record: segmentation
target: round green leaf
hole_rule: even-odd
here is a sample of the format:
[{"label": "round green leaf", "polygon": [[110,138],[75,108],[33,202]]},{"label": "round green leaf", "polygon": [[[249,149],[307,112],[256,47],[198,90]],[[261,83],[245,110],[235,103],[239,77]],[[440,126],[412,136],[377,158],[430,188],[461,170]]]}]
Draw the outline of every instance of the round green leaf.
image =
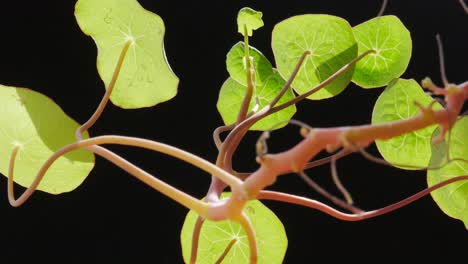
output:
[{"label": "round green leaf", "polygon": [[[227,125],[235,123],[247,88],[237,82],[233,78],[228,78],[221,88],[217,104],[217,108],[223,119],[225,124]],[[278,73],[275,73],[268,78],[267,78],[262,86],[257,86],[254,94],[249,106],[249,112],[256,107],[257,109],[261,109],[270,103],[283,87],[285,82]],[[268,116],[254,124],[250,129],[253,130],[264,130],[277,129],[285,126],[295,113],[297,108],[293,105]],[[289,90],[283,96],[278,103],[279,104],[292,100],[294,97],[293,91]]]},{"label": "round green leaf", "polygon": [[[242,85],[247,86],[247,77],[245,59],[245,43],[239,42],[233,46],[227,55],[226,62],[227,69],[231,77]],[[253,47],[249,47],[249,55],[253,58],[255,73],[255,77],[256,85],[262,85],[269,76],[273,74],[273,69],[271,64],[265,56],[259,51]]]},{"label": "round green leaf", "polygon": [[[224,251],[231,240],[236,239],[237,241],[230,250],[222,263],[225,264],[246,264],[250,263],[248,241],[244,231],[240,225],[234,222],[228,221],[221,221],[215,222],[206,220],[202,227],[199,242],[197,264],[210,264],[215,263]],[[276,215],[259,201],[255,200],[248,202],[245,209],[246,214],[250,219],[254,227],[256,234],[258,250],[258,263],[273,264],[278,263],[282,263],[287,247],[287,238],[283,225]],[[189,263],[191,251],[192,237],[195,223],[198,216],[194,211],[190,211],[185,220],[181,233],[181,241],[183,256],[185,263]],[[222,198],[230,196],[230,193],[223,193]]]},{"label": "round green leaf", "polygon": [[[433,152],[430,165],[432,167],[444,166],[437,170],[428,170],[427,176],[428,186],[432,186],[436,184],[454,177],[459,176],[468,175],[468,163],[460,161],[454,161],[446,165],[447,159],[447,149],[449,152],[449,157],[453,159],[458,158],[467,159],[468,155],[468,117],[466,116],[456,122],[451,131],[450,141],[447,145],[448,139],[448,135],[444,142],[433,146]],[[433,198],[443,212],[452,217],[460,220],[464,222],[466,228],[468,229],[468,181],[459,181],[448,185],[431,193]],[[440,132],[440,128],[439,131],[433,132],[436,137]]]},{"label": "round green leaf", "polygon": [[[301,15],[289,18],[276,25],[272,34],[272,46],[278,70],[284,79],[288,79],[292,73],[301,55],[306,51],[310,52],[292,85],[295,91],[300,94],[305,93],[326,79],[357,56],[357,45],[351,28],[347,21],[338,17],[327,15]],[[354,67],[351,68],[327,86],[316,93],[308,97],[310,99],[320,99],[332,97],[343,91],[350,81],[352,76]]]},{"label": "round green leaf", "polygon": [[387,85],[390,81],[401,76],[407,68],[411,57],[412,43],[410,33],[400,20],[394,16],[381,16],[365,22],[354,27],[353,30],[358,46],[360,54],[368,50],[375,50],[376,52],[368,55],[357,63],[355,69],[352,81],[364,88],[373,88]]},{"label": "round green leaf", "polygon": [[237,19],[238,28],[238,32],[244,35],[244,27],[246,27],[248,36],[252,36],[253,30],[255,30],[263,26],[264,24],[262,18],[262,12],[256,11],[250,8],[246,7],[244,7],[239,11]]},{"label": "round green leaf", "polygon": [[[0,171],[3,175],[8,176],[9,161],[13,150],[16,146],[20,147],[15,164],[14,181],[22,186],[29,187],[43,163],[59,149],[75,141],[74,131],[80,126],[69,117],[49,98],[37,92],[23,88],[17,88],[0,85]],[[94,165],[94,154],[83,150],[72,152],[61,157],[52,165],[39,185],[37,189],[55,194],[71,191],[80,185],[91,171]]]},{"label": "round green leaf", "polygon": [[[424,106],[430,104],[433,100],[430,96],[426,95],[417,82],[411,79],[410,80],[398,79],[391,83],[382,93],[377,100],[372,113],[372,124],[376,124],[390,122],[409,118],[421,112],[414,102],[417,102]],[[431,155],[431,140],[432,134],[437,126],[433,125],[419,130],[386,140],[377,140],[376,144],[383,157],[389,162],[395,165],[404,165],[422,167],[428,166]],[[434,110],[443,108],[437,102],[433,106]],[[404,169],[413,169],[415,168],[397,166]]]},{"label": "round green leaf", "polygon": [[79,25],[84,33],[91,36],[95,41],[98,48],[97,69],[107,88],[111,79],[119,57],[126,41],[133,41],[125,58],[116,84],[111,96],[111,102],[123,108],[137,108],[153,106],[161,102],[167,101],[175,96],[177,92],[178,80],[168,65],[163,47],[164,23],[160,17],[142,8],[136,0],[79,0],[76,5],[75,15]]}]

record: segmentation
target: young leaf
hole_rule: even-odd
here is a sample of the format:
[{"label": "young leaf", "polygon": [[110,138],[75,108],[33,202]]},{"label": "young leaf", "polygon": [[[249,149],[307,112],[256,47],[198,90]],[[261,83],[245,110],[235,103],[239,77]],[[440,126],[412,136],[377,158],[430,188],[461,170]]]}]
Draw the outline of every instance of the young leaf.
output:
[{"label": "young leaf", "polygon": [[356,84],[364,88],[372,88],[385,86],[392,80],[401,76],[407,68],[410,60],[412,48],[412,42],[410,34],[408,30],[398,18],[394,16],[380,16],[358,25],[353,28],[354,35],[358,44],[360,54],[368,50],[375,50],[376,52],[368,55],[356,64],[355,70],[352,79]]},{"label": "young leaf", "polygon": [[[245,95],[246,87],[240,84],[231,78],[228,78],[221,88],[217,104],[217,108],[221,115],[226,125],[236,122],[238,113]],[[254,95],[249,106],[249,111],[255,108],[260,109],[269,104],[285,84],[285,82],[278,73],[275,73],[266,79],[263,85],[256,87]],[[295,104],[273,114],[259,121],[251,127],[251,130],[264,130],[277,129],[285,126],[295,113],[296,109]],[[289,89],[283,96],[278,103],[279,104],[294,99],[294,93]],[[256,105],[258,101],[258,107]]]},{"label": "young leaf", "polygon": [[[398,79],[388,85],[377,100],[372,113],[372,124],[382,123],[400,120],[412,117],[421,112],[415,104],[417,102],[424,106],[429,105],[433,100],[430,96],[426,95],[417,82],[411,79],[410,80]],[[428,166],[431,155],[431,135],[437,126],[433,125],[422,129],[387,140],[377,140],[376,144],[383,157],[389,162],[395,164],[402,164],[411,166],[424,167]],[[433,106],[434,109],[443,109],[437,102]],[[413,169],[408,167],[399,167],[405,169]]]},{"label": "young leaf", "polygon": [[94,39],[98,48],[97,69],[107,88],[110,82],[116,64],[124,45],[128,40],[132,43],[124,61],[116,84],[111,96],[111,102],[123,108],[137,108],[153,106],[161,102],[167,101],[175,96],[177,92],[178,80],[168,65],[164,51],[163,38],[165,29],[162,19],[158,16],[146,10],[135,0],[79,0],[76,5],[75,16],[82,31]]},{"label": "young leaf", "polygon": [[[450,143],[447,135],[444,142],[433,146],[432,151],[433,152],[430,164],[431,167],[445,166],[437,170],[428,170],[427,176],[428,186],[432,186],[445,180],[458,176],[468,175],[468,163],[456,160],[446,165],[447,160],[447,150],[451,159],[459,158],[464,159],[468,158],[468,128],[468,117],[466,116],[456,122],[451,131]],[[446,186],[431,193],[432,197],[442,210],[448,215],[454,218],[459,219],[464,222],[466,228],[468,229],[468,181],[460,181]],[[434,132],[434,137],[440,133],[440,128]]]},{"label": "young leaf", "polygon": [[[45,161],[59,149],[75,141],[74,131],[80,126],[64,113],[60,107],[49,98],[37,92],[23,88],[17,88],[0,85],[0,171],[3,175],[8,176],[9,162],[13,150],[17,145],[20,149],[15,164],[14,181],[25,187],[29,187]],[[72,152],[59,158],[46,173],[37,189],[54,194],[68,192],[74,189],[82,183],[94,166],[94,154],[82,150]]]},{"label": "young leaf", "polygon": [[[352,29],[347,21],[338,17],[327,15],[302,15],[292,17],[285,20],[276,25],[272,34],[272,46],[278,70],[285,79],[288,79],[292,73],[298,60],[305,51],[310,52],[292,85],[295,91],[300,94],[304,93],[323,81],[357,56],[357,45],[353,34]],[[308,97],[310,99],[322,99],[334,96],[341,92],[350,82],[353,72],[354,66],[337,79],[316,93]]]},{"label": "young leaf", "polygon": [[244,35],[244,31],[246,26],[248,36],[252,36],[253,30],[255,30],[263,26],[264,24],[262,18],[262,12],[256,11],[250,8],[246,7],[244,7],[239,11],[237,19],[238,28],[238,32]]},{"label": "young leaf", "polygon": [[[203,225],[199,242],[197,264],[210,264],[215,263],[222,254],[232,239],[237,240],[225,258],[222,264],[238,264],[249,263],[249,248],[247,238],[243,230],[239,224],[229,221],[212,222],[207,220]],[[258,263],[271,264],[282,263],[287,247],[287,238],[283,225],[276,215],[259,201],[255,200],[247,203],[245,210],[254,227],[256,234],[258,249]],[[181,241],[183,256],[185,263],[189,263],[191,251],[192,237],[194,226],[198,215],[194,212],[190,211],[185,220],[181,233]],[[223,193],[222,198],[230,196],[230,193]]]},{"label": "young leaf", "polygon": [[[227,55],[226,63],[227,69],[231,77],[242,85],[247,86],[247,82],[245,60],[245,46],[243,42],[239,42],[233,46]],[[262,85],[269,76],[273,74],[273,69],[271,64],[265,56],[259,51],[253,47],[249,47],[249,55],[253,58],[254,64],[256,85]]]}]

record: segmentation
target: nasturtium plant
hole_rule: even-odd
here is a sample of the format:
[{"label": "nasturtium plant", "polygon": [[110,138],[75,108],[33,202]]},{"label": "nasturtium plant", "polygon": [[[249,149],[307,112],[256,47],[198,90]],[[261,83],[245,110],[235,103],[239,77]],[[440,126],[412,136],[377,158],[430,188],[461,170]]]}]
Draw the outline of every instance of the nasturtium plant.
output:
[{"label": "nasturtium plant", "polygon": [[[8,177],[9,161],[14,148],[19,147],[19,152],[15,161],[14,181],[25,187],[30,186],[44,162],[54,153],[65,145],[75,142],[75,131],[79,125],[62,111],[62,109],[49,98],[31,89],[11,87],[0,85],[0,172]],[[79,150],[67,154],[59,158],[49,169],[37,189],[54,194],[68,192],[79,186],[86,178],[94,166],[94,154],[83,150]]]},{"label": "nasturtium plant", "polygon": [[[432,186],[445,180],[464,175],[468,175],[468,162],[459,159],[466,159],[468,156],[468,117],[466,116],[458,120],[450,131],[450,136],[447,134],[444,141],[438,144],[433,145],[430,166],[437,169],[429,169],[427,175],[428,186]],[[454,218],[460,219],[468,230],[468,184],[465,180],[448,185],[444,188],[438,189],[431,193],[432,197],[442,210],[448,215]],[[434,137],[439,135],[441,129],[437,129],[434,133]]]},{"label": "nasturtium plant", "polygon": [[[287,19],[279,23],[274,27],[272,35],[272,47],[276,62],[277,69],[283,78],[287,79],[292,73],[299,59],[304,52],[310,52],[293,83],[292,86],[297,93],[301,94],[306,92],[326,79],[357,56],[358,49],[351,27],[347,21],[339,17],[328,15],[299,15]],[[354,65],[347,71],[335,80],[307,98],[311,99],[322,99],[332,97],[342,92],[349,83],[353,74]]]},{"label": "nasturtium plant", "polygon": [[[227,69],[231,77],[242,85],[247,86],[246,70],[245,53],[245,46],[243,42],[239,42],[230,49],[227,55],[226,62]],[[268,77],[270,77],[273,73],[273,68],[271,64],[267,58],[259,51],[253,47],[249,46],[249,54],[253,61],[253,65],[255,72],[255,81],[256,85],[262,85]]]},{"label": "nasturtium plant", "polygon": [[98,71],[106,86],[110,83],[117,61],[126,42],[130,41],[131,45],[122,67],[116,84],[111,96],[111,102],[123,108],[134,108],[149,107],[173,98],[177,94],[178,79],[169,66],[165,55],[163,40],[165,29],[162,19],[157,15],[146,10],[135,0],[102,0],[98,1],[88,0],[79,0],[76,5],[75,15],[79,25],[84,33],[91,36],[95,41],[98,49],[97,66]]},{"label": "nasturtium plant", "polygon": [[[217,108],[221,115],[225,124],[228,125],[235,123],[237,118],[237,113],[239,112],[245,92],[247,88],[236,81],[232,78],[228,78],[221,87],[217,104]],[[250,102],[249,108],[249,112],[253,110],[258,110],[268,105],[284,86],[285,82],[279,74],[276,72],[267,78],[261,86],[257,86],[254,94]],[[270,115],[254,124],[250,129],[253,130],[264,130],[277,129],[285,126],[295,113],[296,109],[295,104]],[[278,103],[279,104],[292,100],[294,97],[293,91],[289,90],[281,97]]]},{"label": "nasturtium plant", "polygon": [[377,17],[367,21],[354,27],[353,32],[358,44],[358,52],[360,54],[368,50],[374,50],[375,52],[370,54],[356,64],[353,76],[352,81],[364,88],[372,88],[385,86],[394,79],[399,77],[405,72],[410,60],[412,48],[412,40],[409,32],[400,20],[394,15]]},{"label": "nasturtium plant", "polygon": [[240,10],[238,14],[237,20],[238,28],[238,32],[242,34],[243,35],[245,35],[245,31],[247,31],[247,36],[252,36],[253,30],[254,30],[258,29],[264,25],[262,18],[262,12],[256,11],[250,8],[246,7]]},{"label": "nasturtium plant", "polygon": [[[372,124],[376,124],[406,119],[412,117],[421,112],[415,102],[425,107],[434,102],[429,95],[425,94],[423,90],[416,81],[412,80],[398,79],[390,83],[378,98],[375,104],[372,115]],[[425,128],[386,140],[377,140],[376,143],[379,151],[386,160],[398,167],[406,169],[416,169],[419,167],[428,167],[431,156],[432,134],[437,126],[433,125]],[[442,109],[439,103],[433,103],[432,108],[436,110]]]},{"label": "nasturtium plant", "polygon": [[[206,220],[201,230],[200,240],[198,246],[198,252],[197,264],[211,264],[216,262],[225,250],[231,240],[237,240],[232,247],[222,263],[228,264],[249,263],[249,248],[247,238],[244,231],[238,223],[227,221],[217,221],[217,222]],[[277,264],[282,263],[285,255],[288,242],[284,227],[281,222],[275,214],[258,200],[252,200],[247,203],[244,211],[250,219],[254,227],[258,243],[258,264]],[[190,211],[187,215],[181,233],[181,239],[182,251],[185,263],[189,263],[191,253],[192,237],[197,216],[196,212]],[[230,196],[230,193],[223,193],[221,197],[226,198]]]}]

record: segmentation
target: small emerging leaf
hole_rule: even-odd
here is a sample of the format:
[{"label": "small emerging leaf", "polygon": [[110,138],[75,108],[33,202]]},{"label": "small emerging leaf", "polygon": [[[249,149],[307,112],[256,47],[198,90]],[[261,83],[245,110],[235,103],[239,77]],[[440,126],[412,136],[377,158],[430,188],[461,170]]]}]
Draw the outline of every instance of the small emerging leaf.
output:
[{"label": "small emerging leaf", "polygon": [[[376,124],[396,121],[412,117],[420,113],[420,109],[414,104],[417,102],[424,106],[429,105],[433,100],[430,96],[426,95],[423,90],[415,80],[410,80],[398,79],[391,83],[382,93],[377,100],[372,113],[372,124]],[[431,136],[437,126],[433,125],[428,127],[387,140],[377,140],[376,144],[383,157],[390,163],[421,167],[427,167],[431,156]],[[434,103],[433,109],[440,109],[442,108],[438,103]],[[408,167],[400,167],[404,169],[415,169]]]},{"label": "small emerging leaf", "polygon": [[[452,159],[459,158],[467,160],[468,156],[468,117],[465,116],[456,122],[451,131],[450,142],[447,142],[449,138],[447,134],[445,141],[437,145],[433,145],[432,152],[433,152],[430,164],[431,167],[438,167],[444,165],[442,168],[435,170],[428,170],[427,176],[428,186],[432,186],[443,181],[459,176],[468,175],[468,163],[461,161],[453,161],[447,165],[447,149],[449,153],[448,157]],[[438,205],[447,215],[460,220],[462,220],[468,230],[468,181],[459,181],[448,185],[431,193],[432,197]],[[440,128],[433,133],[435,138],[440,132]]]},{"label": "small emerging leaf", "polygon": [[[80,125],[66,115],[59,106],[49,98],[37,92],[28,89],[11,87],[0,85],[0,171],[3,175],[8,176],[9,162],[13,150],[16,146],[20,147],[15,164],[14,181],[25,187],[30,186],[39,170],[48,158],[61,148],[76,141],[74,132]],[[67,154],[56,160],[47,172],[37,189],[50,193],[55,194],[71,191],[80,185],[88,175],[94,166],[94,155],[88,151],[78,150]]]},{"label": "small emerging leaf", "polygon": [[[247,86],[247,76],[245,62],[245,43],[239,42],[233,46],[227,55],[226,63],[227,69],[231,77],[242,85]],[[255,80],[257,85],[262,85],[269,76],[273,74],[273,69],[271,64],[265,56],[259,51],[253,47],[249,47],[250,51],[249,52],[250,56],[252,57],[254,62],[255,76]]]},{"label": "small emerging leaf", "polygon": [[[199,243],[198,250],[197,264],[210,264],[215,263],[222,254],[232,239],[237,240],[232,247],[222,263],[225,264],[246,264],[250,263],[248,241],[244,231],[239,224],[229,221],[212,222],[207,220],[202,226]],[[245,210],[255,229],[258,248],[258,264],[281,264],[286,252],[288,242],[283,225],[276,215],[259,201],[255,200],[247,203]],[[183,256],[185,263],[189,263],[191,251],[192,236],[197,216],[196,212],[190,211],[187,215],[181,233],[181,241]],[[230,197],[230,193],[223,193],[222,198]]]},{"label": "small emerging leaf", "polygon": [[[236,122],[239,111],[247,88],[237,82],[233,78],[228,78],[221,88],[217,104],[217,108],[221,115],[225,124],[229,125]],[[256,87],[255,92],[249,106],[249,112],[255,107],[259,110],[268,105],[279,92],[284,85],[286,83],[277,72],[265,80],[264,85]],[[264,130],[277,129],[285,126],[295,113],[296,109],[295,104],[282,110],[272,114],[254,124],[251,128],[251,130]],[[278,103],[278,105],[293,99],[294,97],[293,91],[289,90],[283,96]]]},{"label": "small emerging leaf", "polygon": [[91,36],[95,40],[98,50],[97,69],[107,88],[110,82],[120,54],[126,42],[131,41],[131,46],[127,53],[114,89],[111,95],[111,102],[123,108],[134,108],[149,107],[173,98],[177,94],[178,79],[171,70],[166,59],[163,42],[165,28],[162,19],[157,15],[146,10],[135,0],[79,0],[76,5],[75,14],[78,24],[84,33]]},{"label": "small emerging leaf", "polygon": [[411,57],[412,43],[410,34],[408,30],[398,18],[394,16],[382,16],[370,20],[354,27],[353,30],[359,49],[359,54],[369,50],[377,51],[368,55],[357,63],[352,80],[358,85],[364,88],[372,88],[385,86],[392,80],[401,76],[407,68]]},{"label": "small emerging leaf", "polygon": [[262,18],[262,12],[256,11],[250,8],[246,7],[244,7],[239,11],[237,19],[238,31],[240,33],[243,35],[245,34],[245,28],[246,26],[248,36],[252,36],[253,30],[255,30],[263,26],[264,24]]},{"label": "small emerging leaf", "polygon": [[[281,75],[284,79],[288,79],[291,75],[297,63],[304,52],[308,51],[310,54],[305,60],[297,76],[292,84],[292,86],[297,93],[302,94],[308,91],[318,84],[325,80],[342,67],[354,59],[357,55],[358,48],[351,27],[347,21],[338,17],[327,15],[301,15],[289,18],[277,24],[274,28],[272,35],[272,46],[278,70]],[[353,74],[354,66],[353,66],[335,80],[314,94],[308,97],[310,99],[322,99],[332,97],[342,92],[349,83]]]}]

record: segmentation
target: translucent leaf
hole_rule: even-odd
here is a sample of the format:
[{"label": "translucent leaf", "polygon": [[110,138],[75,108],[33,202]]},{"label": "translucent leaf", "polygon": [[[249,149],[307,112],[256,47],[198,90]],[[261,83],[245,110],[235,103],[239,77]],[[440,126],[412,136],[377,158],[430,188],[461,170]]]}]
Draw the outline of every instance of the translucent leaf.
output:
[{"label": "translucent leaf", "polygon": [[171,70],[166,60],[163,44],[163,38],[165,29],[162,19],[158,16],[142,8],[136,0],[79,0],[76,5],[75,15],[79,25],[84,33],[91,36],[95,41],[98,49],[97,66],[100,75],[107,87],[109,84],[117,62],[125,43],[129,40],[133,42],[125,59],[115,87],[111,95],[111,102],[123,108],[134,108],[149,107],[173,98],[177,94],[178,79]]},{"label": "translucent leaf", "polygon": [[[199,242],[197,264],[214,264],[224,251],[231,240],[235,239],[237,240],[222,263],[225,264],[249,264],[249,250],[248,241],[244,231],[239,224],[229,221],[221,221],[217,222],[205,221],[202,228]],[[271,264],[282,263],[287,247],[287,238],[283,225],[276,215],[259,201],[255,200],[247,203],[245,210],[255,229],[258,248],[258,263]],[[181,233],[181,241],[183,256],[185,263],[189,263],[193,230],[197,217],[196,212],[190,211],[185,220]],[[228,197],[231,193],[223,193],[222,197]]]},{"label": "translucent leaf", "polygon": [[256,11],[250,8],[246,7],[244,7],[239,11],[237,19],[238,28],[238,32],[244,35],[244,26],[246,26],[248,36],[252,36],[253,30],[255,30],[263,26],[264,24],[262,18],[262,12]]},{"label": "translucent leaf", "polygon": [[[233,78],[228,78],[221,88],[217,104],[217,108],[221,115],[226,125],[235,123],[247,88],[237,82]],[[265,80],[264,85],[256,87],[254,95],[250,103],[249,112],[256,107],[258,110],[269,104],[278,93],[279,93],[285,82],[277,72]],[[273,114],[259,121],[251,127],[251,130],[267,130],[280,128],[285,126],[295,113],[296,109],[295,104]],[[278,105],[294,98],[293,92],[289,89],[283,96],[278,103]],[[258,106],[255,105],[259,102]]]},{"label": "translucent leaf", "polygon": [[[301,55],[307,50],[311,53],[307,58],[292,85],[295,91],[301,94],[306,92],[329,77],[343,66],[356,57],[357,53],[357,45],[351,28],[347,21],[338,17],[327,15],[303,15],[291,17],[285,20],[276,25],[272,34],[272,46],[278,70],[284,79],[288,79],[292,73]],[[310,99],[320,99],[332,97],[343,91],[350,81],[353,73],[353,67],[337,79],[318,92],[308,97]]]},{"label": "translucent leaf", "polygon": [[[372,124],[390,122],[409,118],[421,112],[414,102],[417,102],[424,106],[430,104],[433,100],[430,96],[426,95],[421,87],[413,80],[398,79],[388,85],[388,86],[382,93],[377,100],[372,113]],[[376,144],[383,157],[390,163],[422,167],[428,166],[431,155],[431,140],[432,134],[437,126],[433,125],[428,127],[387,140],[377,140]],[[440,104],[436,103],[433,106],[434,109],[441,109]],[[406,169],[413,169],[408,167],[400,167]]]},{"label": "translucent leaf", "polygon": [[[233,46],[227,55],[226,63],[228,72],[233,79],[245,86],[247,86],[246,76],[245,51],[244,49],[245,47],[244,43],[240,42]],[[254,62],[255,76],[255,80],[257,85],[262,85],[269,76],[273,74],[273,69],[271,64],[265,56],[259,51],[253,47],[249,47],[250,51],[249,52],[250,56],[252,57]]]},{"label": "translucent leaf", "polygon": [[[468,229],[468,181],[460,181],[448,185],[431,193],[432,197],[441,209],[448,215],[454,218],[459,219],[464,222],[466,228]],[[447,160],[447,149],[449,152],[449,157],[453,159],[455,158],[468,159],[468,117],[466,116],[456,122],[451,131],[451,137],[448,145],[448,135],[444,142],[433,146],[433,150],[430,166],[437,167],[446,164]],[[427,177],[429,187],[445,180],[458,176],[468,175],[468,163],[460,161],[454,161],[437,170],[428,170]],[[434,133],[434,137],[441,133],[439,128]]]},{"label": "translucent leaf", "polygon": [[412,42],[410,34],[408,30],[398,18],[394,16],[382,16],[370,20],[354,27],[353,30],[359,49],[359,54],[371,49],[377,52],[368,55],[357,63],[355,69],[352,81],[364,88],[373,88],[387,85],[390,81],[401,76],[407,68],[410,60],[412,48]]},{"label": "translucent leaf", "polygon": [[[64,113],[60,107],[49,98],[37,92],[23,88],[17,88],[0,85],[0,171],[3,175],[8,176],[9,161],[13,150],[16,146],[21,146],[15,164],[14,181],[25,187],[30,186],[40,168],[51,155],[61,148],[75,141],[74,131],[80,126]],[[94,154],[81,150],[72,152],[58,159],[46,173],[37,189],[54,194],[57,194],[73,190],[83,182],[94,166]]]}]

